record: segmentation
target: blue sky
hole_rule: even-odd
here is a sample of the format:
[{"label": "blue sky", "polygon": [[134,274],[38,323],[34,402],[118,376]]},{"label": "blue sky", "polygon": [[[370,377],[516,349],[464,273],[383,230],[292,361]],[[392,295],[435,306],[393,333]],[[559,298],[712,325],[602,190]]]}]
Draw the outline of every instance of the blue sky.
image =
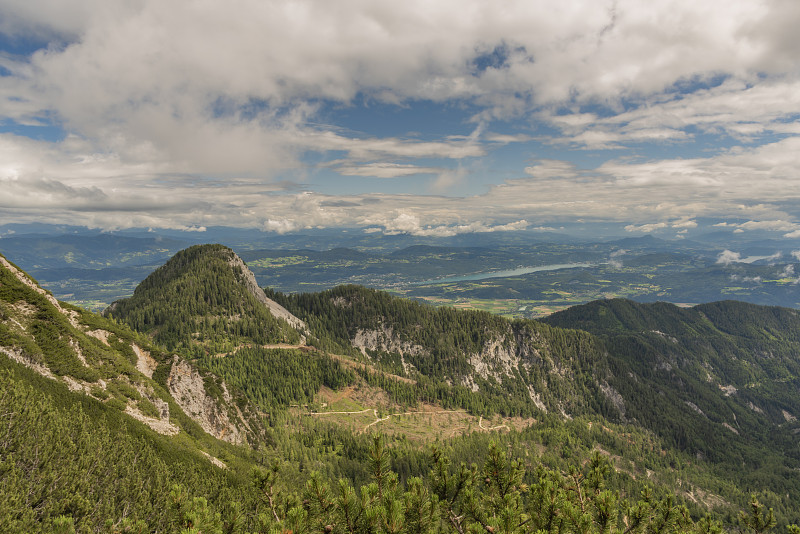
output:
[{"label": "blue sky", "polygon": [[313,228],[357,227],[369,232],[446,236],[460,233],[549,229],[579,221],[621,224],[632,236],[651,231],[668,238],[686,236],[705,220],[740,233],[757,230],[792,239],[800,237],[800,43],[795,36],[800,19],[800,4],[794,0],[520,1],[451,0],[395,2],[368,0],[317,1],[235,0],[224,2],[133,0],[3,0],[0,33],[0,224],[34,222],[85,225],[94,228],[196,228],[225,225],[292,233]]}]

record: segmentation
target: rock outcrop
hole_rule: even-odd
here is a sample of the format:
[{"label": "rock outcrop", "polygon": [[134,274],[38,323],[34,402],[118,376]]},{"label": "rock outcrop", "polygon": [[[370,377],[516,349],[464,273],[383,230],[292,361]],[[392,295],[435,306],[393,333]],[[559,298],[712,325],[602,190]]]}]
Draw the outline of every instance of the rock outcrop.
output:
[{"label": "rock outcrop", "polygon": [[267,297],[263,290],[258,284],[255,276],[238,255],[234,254],[229,263],[232,267],[241,269],[242,280],[250,293],[260,302],[269,309],[273,316],[286,321],[293,327],[303,332],[307,331],[307,327],[304,322],[292,314],[281,305]]},{"label": "rock outcrop", "polygon": [[[235,404],[225,384],[221,383],[222,398],[218,399],[211,396],[207,390],[204,378],[198,370],[188,362],[175,356],[167,381],[169,392],[184,412],[202,427],[204,431],[219,439],[240,445],[246,441],[246,432],[241,429],[234,422],[229,414],[232,405],[235,413]],[[246,424],[242,418],[242,424]]]}]

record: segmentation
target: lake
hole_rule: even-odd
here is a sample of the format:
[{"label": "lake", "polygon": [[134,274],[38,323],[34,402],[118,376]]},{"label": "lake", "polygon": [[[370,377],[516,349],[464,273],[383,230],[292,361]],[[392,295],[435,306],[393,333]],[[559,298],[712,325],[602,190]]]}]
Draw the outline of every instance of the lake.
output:
[{"label": "lake", "polygon": [[567,264],[554,264],[532,267],[519,267],[514,269],[498,271],[477,273],[466,275],[453,276],[430,280],[412,283],[411,285],[426,285],[444,283],[481,280],[495,278],[501,278],[522,275],[537,272],[595,266],[595,264],[589,263],[571,263]]}]

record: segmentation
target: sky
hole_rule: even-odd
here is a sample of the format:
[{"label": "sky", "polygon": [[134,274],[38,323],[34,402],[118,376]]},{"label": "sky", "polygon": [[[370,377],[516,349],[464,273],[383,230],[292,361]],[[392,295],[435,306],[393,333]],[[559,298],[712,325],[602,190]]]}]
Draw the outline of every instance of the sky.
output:
[{"label": "sky", "polygon": [[210,226],[235,226],[282,233],[347,226],[368,233],[441,236],[502,231],[551,231],[573,223],[617,223],[633,236],[651,233],[679,239],[707,220],[719,230],[744,233],[756,230],[789,239],[800,237],[800,3],[795,0],[535,0],[492,2],[485,0],[227,0],[0,0],[0,224],[36,222],[81,225],[106,230],[136,227],[201,230]]}]

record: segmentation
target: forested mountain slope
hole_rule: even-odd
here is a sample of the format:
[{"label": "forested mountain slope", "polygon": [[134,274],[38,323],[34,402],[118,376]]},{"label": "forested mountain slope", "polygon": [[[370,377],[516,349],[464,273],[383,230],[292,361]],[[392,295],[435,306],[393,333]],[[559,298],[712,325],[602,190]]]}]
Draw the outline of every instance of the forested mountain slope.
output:
[{"label": "forested mountain slope", "polygon": [[[756,434],[760,437],[791,435],[800,428],[796,422],[800,412],[800,314],[796,310],[728,301],[706,304],[687,309],[664,303],[644,304],[616,299],[574,307],[548,317],[545,322],[557,326],[586,330],[603,339],[615,370],[613,382],[623,388],[637,388],[640,393],[623,395],[633,400],[653,387],[658,395],[673,394],[693,413],[715,423],[733,434]],[[646,417],[636,402],[622,409],[628,419]],[[697,453],[714,454],[713,447],[706,451],[697,443]],[[650,387],[637,387],[644,380]],[[631,374],[639,380],[630,380]]]},{"label": "forested mountain slope", "polygon": [[557,413],[568,415],[613,412],[613,407],[602,390],[601,383],[609,371],[604,352],[592,336],[582,332],[566,330],[531,321],[513,321],[484,312],[458,310],[447,307],[438,308],[358,286],[342,286],[326,292],[283,296],[276,294],[271,295],[308,324],[314,342],[323,348],[363,357],[396,374],[414,378],[427,387],[426,392],[417,392],[432,401],[451,403],[463,399],[462,406],[479,412],[529,416],[538,413]]},{"label": "forested mountain slope", "polygon": [[473,393],[466,408],[507,413],[557,413],[567,417],[585,413],[633,424],[657,433],[672,447],[687,452],[729,480],[738,480],[745,487],[769,487],[785,496],[785,507],[800,499],[800,448],[796,437],[800,430],[800,344],[798,340],[800,320],[796,311],[732,302],[711,303],[687,310],[665,303],[645,305],[623,300],[599,301],[554,315],[545,322],[511,321],[484,313],[432,307],[354,286],[345,286],[318,294],[272,295],[309,324],[320,344],[360,350],[366,358],[425,383],[448,384],[437,391],[442,403],[459,398],[460,388],[468,387]]},{"label": "forested mountain slope", "polygon": [[[545,413],[571,417],[587,414],[635,424],[658,434],[672,446],[717,464],[746,466],[753,478],[767,472],[785,481],[777,486],[794,494],[800,487],[794,467],[800,467],[800,452],[794,440],[800,408],[797,394],[800,372],[797,318],[795,311],[727,302],[685,309],[663,303],[644,305],[622,300],[599,301],[558,313],[545,322],[506,319],[486,313],[433,307],[357,286],[342,286],[322,293],[283,295],[267,291],[270,297],[303,321],[310,346],[364,362],[410,381],[397,381],[364,371],[362,378],[385,391],[401,406],[415,406],[420,400],[448,408],[464,408],[478,415],[533,416]],[[217,245],[194,247],[180,253],[143,283],[134,298],[119,304],[120,316],[135,328],[142,317],[149,317],[147,331],[175,335],[176,317],[200,332],[183,331],[182,345],[203,356],[203,364],[236,385],[264,409],[313,401],[315,387],[353,385],[358,381],[352,372],[342,373],[323,358],[305,358],[297,353],[265,351],[264,346],[278,339],[243,334],[241,324],[249,324],[245,308],[250,296],[231,261],[234,253]],[[221,347],[228,351],[244,347],[235,358],[216,358]],[[268,324],[281,324],[261,307],[257,310]],[[217,301],[212,318],[197,313]],[[159,299],[157,306],[145,298]],[[157,308],[171,313],[154,313]]]},{"label": "forested mountain slope", "polygon": [[[181,251],[139,285],[132,298],[116,302],[105,312],[172,349],[203,359],[203,364],[230,379],[264,406],[272,398],[281,398],[287,403],[307,402],[311,393],[296,380],[305,373],[318,373],[311,369],[291,371],[298,354],[271,355],[266,351],[289,345],[327,351],[379,366],[385,372],[414,379],[414,387],[373,374],[365,376],[372,384],[388,390],[394,401],[413,406],[420,400],[468,409],[474,413],[529,416],[544,412],[571,414],[613,412],[613,408],[595,377],[607,373],[607,366],[591,335],[569,332],[533,322],[512,322],[486,313],[458,311],[450,308],[437,309],[356,286],[345,286],[328,292],[288,297],[254,288],[250,271],[232,251],[220,245],[202,245]],[[277,375],[288,382],[266,389],[248,382],[259,378],[251,374],[270,358],[285,371]],[[237,359],[215,359],[236,352]]]},{"label": "forested mountain slope", "polygon": [[575,307],[548,317],[545,322],[556,326],[580,328],[597,335],[607,349],[612,370],[608,383],[620,394],[619,411],[623,419],[653,430],[671,445],[715,466],[717,470],[756,486],[764,484],[800,503],[800,444],[797,437],[800,432],[800,317],[795,310],[728,301],[706,304],[687,309],[664,303],[644,304],[615,299]]},{"label": "forested mountain slope", "polygon": [[252,273],[233,251],[221,245],[197,245],[179,252],[139,284],[132,297],[113,303],[105,313],[118,318],[137,330],[151,335],[156,342],[170,349],[198,355],[208,352],[224,352],[242,344],[297,343],[301,340],[304,325],[267,297],[258,286]]}]

